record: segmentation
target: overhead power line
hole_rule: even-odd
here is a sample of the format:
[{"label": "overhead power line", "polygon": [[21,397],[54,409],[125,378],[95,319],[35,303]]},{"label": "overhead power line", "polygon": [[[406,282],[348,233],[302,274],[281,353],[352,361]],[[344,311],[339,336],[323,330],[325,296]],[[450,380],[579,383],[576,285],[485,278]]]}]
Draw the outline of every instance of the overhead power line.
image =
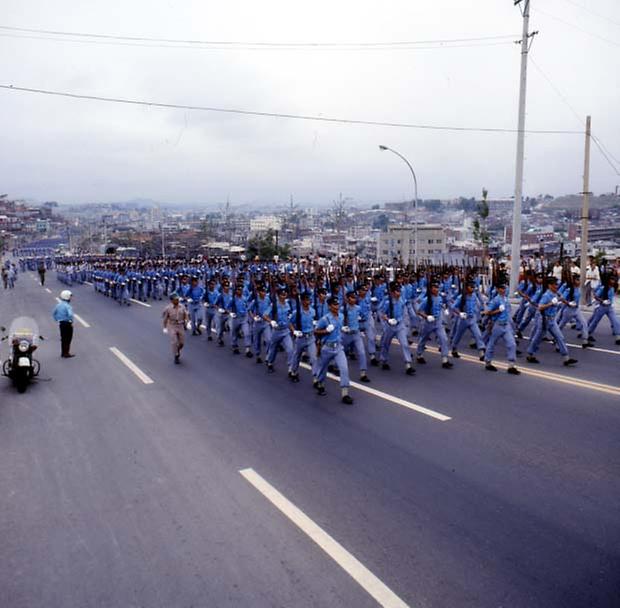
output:
[{"label": "overhead power line", "polygon": [[45,34],[55,36],[70,36],[76,38],[110,40],[130,42],[149,42],[204,46],[232,47],[283,48],[355,48],[366,47],[379,48],[406,47],[420,45],[428,45],[457,44],[506,40],[511,40],[517,35],[513,34],[491,36],[447,39],[415,40],[384,42],[277,42],[185,39],[177,39],[142,36],[129,36],[113,34],[103,34],[29,28],[13,26],[0,25],[0,30],[33,34]]},{"label": "overhead power line", "polygon": [[547,16],[565,25],[582,32],[587,35],[614,46],[620,46],[619,42],[604,37],[589,31],[579,26],[573,24],[542,9],[538,8],[537,7],[536,12]]},{"label": "overhead power line", "polygon": [[[530,58],[531,63],[547,82],[559,98],[570,110],[580,124],[585,126],[585,122],[582,116],[575,110],[566,97],[553,82],[551,79],[534,60]],[[604,145],[602,141],[592,133],[591,137],[603,157],[607,162],[616,175],[620,176],[620,172],[618,168],[620,164]]]},{"label": "overhead power line", "polygon": [[620,176],[620,171],[612,161],[610,157],[607,153],[602,143],[598,138],[591,134],[592,139],[602,155],[613,170],[617,176]]},{"label": "overhead power line", "polygon": [[359,51],[370,52],[418,51],[429,50],[441,50],[467,48],[481,48],[513,45],[513,40],[463,43],[439,43],[427,46],[418,45],[402,46],[397,45],[389,46],[342,46],[338,47],[322,46],[266,46],[236,45],[223,46],[219,45],[198,45],[159,43],[133,42],[116,40],[58,37],[13,33],[0,31],[0,37],[17,39],[42,40],[58,43],[90,44],[110,46],[119,46],[143,48],[188,49],[203,51],[232,51],[299,52],[316,51],[329,52],[334,51],[355,52]]},{"label": "overhead power line", "polygon": [[[517,129],[429,125],[398,122],[390,122],[340,118],[247,110],[157,102],[149,101],[78,94],[73,93],[17,86],[4,84],[0,84],[0,89],[64,97],[76,99],[171,109],[177,109],[223,113],[251,116],[278,118],[356,125],[391,127],[427,130],[462,132],[508,133],[517,133]],[[524,132],[530,134],[559,134],[582,135],[583,131],[559,130],[525,130]]]},{"label": "overhead power line", "polygon": [[572,0],[566,0],[564,1],[587,12],[614,25],[620,26],[620,21],[618,21],[595,11],[590,8]]}]

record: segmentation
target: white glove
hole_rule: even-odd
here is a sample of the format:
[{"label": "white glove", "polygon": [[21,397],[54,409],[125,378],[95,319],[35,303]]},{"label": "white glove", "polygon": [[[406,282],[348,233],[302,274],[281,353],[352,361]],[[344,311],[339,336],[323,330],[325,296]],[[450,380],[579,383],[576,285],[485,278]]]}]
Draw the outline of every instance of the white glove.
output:
[{"label": "white glove", "polygon": [[299,330],[295,330],[293,333],[296,338],[299,338],[303,336],[303,332]]},{"label": "white glove", "polygon": [[551,302],[553,305],[557,305],[559,301],[558,301],[557,297],[554,297],[551,301]]},{"label": "white glove", "polygon": [[313,320],[313,327],[315,327],[316,328],[318,324],[318,321],[317,320]]},{"label": "white glove", "polygon": [[343,333],[348,334],[350,330],[351,329],[347,326],[342,326],[341,330],[342,330]]},{"label": "white glove", "polygon": [[466,319],[467,317],[467,313],[465,312],[460,312],[459,316],[460,316],[461,319]]},{"label": "white glove", "polygon": [[237,316],[237,314],[235,313],[231,313],[230,315],[232,319],[235,319]]},{"label": "white glove", "polygon": [[577,303],[573,301],[571,302],[569,302],[569,306],[573,308],[575,308],[577,305]]},{"label": "white glove", "polygon": [[378,302],[378,298],[374,296],[373,295],[370,299],[370,300],[372,303],[376,303]]},{"label": "white glove", "polygon": [[325,329],[329,334],[335,330],[335,326],[334,325],[330,323]]},{"label": "white glove", "polygon": [[519,297],[520,295],[521,294],[517,291],[515,291],[514,294],[515,297]]},{"label": "white glove", "polygon": [[435,317],[433,315],[429,315],[426,317],[426,321],[430,323],[431,323],[435,321]]},{"label": "white glove", "polygon": [[185,327],[187,330],[191,329],[191,323],[189,320],[185,325]]},{"label": "white glove", "polygon": [[275,329],[278,327],[278,324],[276,320],[272,320],[271,322],[271,326],[274,330]]},{"label": "white glove", "polygon": [[257,315],[253,317],[255,322],[259,322],[261,321],[261,317]]},{"label": "white glove", "polygon": [[500,312],[504,312],[505,310],[505,306],[504,304],[500,304],[498,309],[499,309]]},{"label": "white glove", "polygon": [[610,305],[611,301],[607,299],[602,302],[604,306],[606,306]]},{"label": "white glove", "polygon": [[204,308],[209,308],[210,304],[209,306],[209,303],[204,302],[206,303],[203,304]]},{"label": "white glove", "polygon": [[388,318],[388,324],[392,326],[394,326],[398,324],[398,320],[394,318],[390,318],[389,320]]},{"label": "white glove", "polygon": [[219,308],[218,311],[218,313],[223,315],[224,313],[225,315],[226,311],[224,308]]},{"label": "white glove", "polygon": [[163,334],[168,334],[168,330],[167,328],[163,328]]},{"label": "white glove", "polygon": [[194,302],[193,301],[193,299],[191,298],[187,298],[187,302],[190,303]]}]

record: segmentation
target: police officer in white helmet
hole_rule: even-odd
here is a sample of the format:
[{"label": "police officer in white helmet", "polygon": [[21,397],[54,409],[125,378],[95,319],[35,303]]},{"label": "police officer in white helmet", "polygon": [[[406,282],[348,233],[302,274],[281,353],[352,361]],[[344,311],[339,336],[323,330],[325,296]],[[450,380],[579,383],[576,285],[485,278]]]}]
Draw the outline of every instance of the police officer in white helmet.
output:
[{"label": "police officer in white helmet", "polygon": [[70,352],[70,348],[73,335],[73,311],[70,303],[72,296],[72,292],[68,290],[63,290],[60,294],[60,301],[53,310],[53,319],[59,323],[61,342],[61,358],[71,358],[76,356]]}]

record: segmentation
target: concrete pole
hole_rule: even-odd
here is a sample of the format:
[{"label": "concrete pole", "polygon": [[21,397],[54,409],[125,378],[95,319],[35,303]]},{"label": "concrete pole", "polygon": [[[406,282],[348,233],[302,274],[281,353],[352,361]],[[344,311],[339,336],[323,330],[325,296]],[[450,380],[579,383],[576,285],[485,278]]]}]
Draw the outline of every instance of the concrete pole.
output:
[{"label": "concrete pole", "polygon": [[530,0],[524,0],[523,13],[523,27],[521,43],[521,64],[517,142],[516,165],[515,194],[513,214],[510,283],[510,294],[514,293],[517,287],[519,278],[521,245],[521,213],[523,188],[525,123],[527,76],[527,58],[529,50],[529,30]]},{"label": "concrete pole", "polygon": [[588,231],[589,199],[590,195],[589,186],[590,160],[591,130],[591,116],[587,116],[586,123],[584,166],[583,181],[583,198],[581,220],[581,255],[580,262],[581,284],[581,303],[585,302],[585,292],[586,270],[588,255]]}]

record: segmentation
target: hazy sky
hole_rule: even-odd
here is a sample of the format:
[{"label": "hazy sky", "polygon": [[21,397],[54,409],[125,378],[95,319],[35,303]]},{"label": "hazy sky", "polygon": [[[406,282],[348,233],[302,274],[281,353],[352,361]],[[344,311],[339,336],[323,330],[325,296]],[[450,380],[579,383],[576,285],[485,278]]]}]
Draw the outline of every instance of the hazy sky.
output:
[{"label": "hazy sky", "polygon": [[[520,38],[522,16],[511,0],[482,0],[298,1],[112,0],[77,3],[73,0],[3,0],[0,26],[157,38],[284,43],[317,42],[359,43],[474,38],[509,35],[513,38],[449,48],[425,48],[413,50],[327,49],[230,50],[197,48],[164,48],[12,37],[16,33],[0,29],[0,84],[167,103],[429,125],[516,128],[520,49],[509,41]],[[157,109],[0,90],[0,194],[64,202],[89,202],[149,198],[169,202],[218,202],[230,195],[231,203],[286,202],[292,193],[298,202],[325,203],[342,194],[361,202],[411,198],[411,177],[405,164],[392,154],[379,151],[378,144],[389,145],[408,157],[418,174],[420,198],[474,196],[486,185],[492,196],[510,196],[514,191],[516,134],[465,133],[333,124],[173,109]],[[532,0],[531,30],[539,30],[530,57],[583,120],[588,112],[593,118],[593,131],[620,161],[620,3],[616,0]],[[581,192],[584,136],[530,134],[526,138],[525,194]],[[528,129],[580,130],[583,125],[534,65],[530,62],[527,124]],[[612,191],[620,179],[593,145],[590,189],[597,193]]]}]

